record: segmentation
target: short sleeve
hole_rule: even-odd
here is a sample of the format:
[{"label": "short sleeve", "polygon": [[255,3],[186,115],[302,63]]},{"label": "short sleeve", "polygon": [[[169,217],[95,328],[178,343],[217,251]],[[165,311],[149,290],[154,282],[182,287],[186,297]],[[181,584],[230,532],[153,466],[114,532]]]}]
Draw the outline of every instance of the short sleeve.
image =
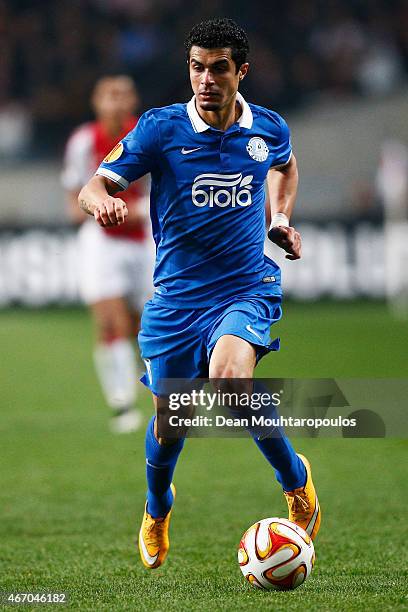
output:
[{"label": "short sleeve", "polygon": [[270,167],[274,168],[286,165],[289,161],[291,157],[292,151],[291,141],[290,136],[290,131],[288,126],[285,120],[279,115],[278,116],[280,127],[280,135],[278,139],[274,153],[273,161]]},{"label": "short sleeve", "polygon": [[135,128],[126,135],[103,160],[95,174],[104,176],[114,181],[123,189],[127,189],[130,183],[151,172],[156,168],[158,162],[159,146],[159,137],[157,125],[153,112],[149,111],[142,115]]}]

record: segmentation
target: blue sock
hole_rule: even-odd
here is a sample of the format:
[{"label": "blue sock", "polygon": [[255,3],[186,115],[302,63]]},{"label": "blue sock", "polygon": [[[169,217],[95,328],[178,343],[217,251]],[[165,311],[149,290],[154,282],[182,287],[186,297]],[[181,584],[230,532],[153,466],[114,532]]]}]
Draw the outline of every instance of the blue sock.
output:
[{"label": "blue sock", "polygon": [[[306,469],[303,463],[296,453],[285,433],[283,429],[279,427],[275,427],[272,432],[272,436],[263,438],[258,435],[266,432],[249,431],[255,442],[262,453],[275,470],[277,479],[285,491],[290,491],[305,485],[307,477]],[[264,416],[278,421],[279,414],[275,405],[272,404],[265,408]],[[256,381],[254,388],[259,392],[268,393],[268,390],[261,381]]]},{"label": "blue sock", "polygon": [[149,514],[155,518],[163,517],[167,515],[173,503],[173,495],[171,491],[170,486],[178,457],[184,445],[184,439],[178,439],[174,444],[168,445],[160,445],[154,434],[154,427],[155,417],[152,417],[147,427],[145,444],[146,452],[146,472],[148,488],[147,495],[147,507]]},{"label": "blue sock", "polygon": [[303,463],[294,450],[289,440],[283,432],[274,430],[274,435],[280,437],[272,437],[261,439],[254,437],[255,442],[267,460],[275,469],[276,477],[285,491],[290,491],[296,488],[304,486],[306,479],[306,469]]}]

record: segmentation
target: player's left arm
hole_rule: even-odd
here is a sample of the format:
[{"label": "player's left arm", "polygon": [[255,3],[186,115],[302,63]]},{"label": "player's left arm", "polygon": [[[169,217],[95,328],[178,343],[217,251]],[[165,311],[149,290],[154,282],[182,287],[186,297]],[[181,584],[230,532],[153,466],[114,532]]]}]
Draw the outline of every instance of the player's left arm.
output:
[{"label": "player's left arm", "polygon": [[294,228],[290,226],[290,218],[294,208],[298,185],[298,172],[296,159],[293,153],[288,162],[284,165],[271,168],[268,172],[267,179],[267,184],[271,210],[271,224],[268,234],[269,239],[287,252],[286,259],[295,260],[301,258],[301,238],[299,233]]}]

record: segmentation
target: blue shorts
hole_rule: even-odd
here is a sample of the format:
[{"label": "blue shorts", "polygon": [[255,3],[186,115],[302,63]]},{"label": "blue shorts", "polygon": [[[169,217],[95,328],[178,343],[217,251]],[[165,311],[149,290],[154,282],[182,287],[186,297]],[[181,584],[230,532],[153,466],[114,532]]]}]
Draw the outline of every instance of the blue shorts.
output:
[{"label": "blue shorts", "polygon": [[271,343],[269,334],[271,325],[280,320],[282,314],[280,297],[274,296],[266,297],[234,297],[219,303],[212,308],[198,309],[174,309],[157,305],[152,299],[146,303],[141,320],[141,330],[138,337],[141,355],[146,365],[146,372],[140,380],[156,395],[160,395],[160,380],[176,378],[189,380],[208,377],[208,365],[213,348],[220,337],[227,334],[240,337],[252,344],[256,349],[257,361],[269,352],[279,350],[279,338]]}]

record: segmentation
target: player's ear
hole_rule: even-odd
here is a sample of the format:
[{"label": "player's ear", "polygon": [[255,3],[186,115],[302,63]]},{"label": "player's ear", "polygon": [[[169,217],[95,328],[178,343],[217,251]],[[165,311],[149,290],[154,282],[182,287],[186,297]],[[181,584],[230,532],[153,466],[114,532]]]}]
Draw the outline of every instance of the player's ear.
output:
[{"label": "player's ear", "polygon": [[248,72],[249,68],[249,63],[245,63],[243,64],[242,64],[239,70],[239,79],[240,81],[243,80]]}]

